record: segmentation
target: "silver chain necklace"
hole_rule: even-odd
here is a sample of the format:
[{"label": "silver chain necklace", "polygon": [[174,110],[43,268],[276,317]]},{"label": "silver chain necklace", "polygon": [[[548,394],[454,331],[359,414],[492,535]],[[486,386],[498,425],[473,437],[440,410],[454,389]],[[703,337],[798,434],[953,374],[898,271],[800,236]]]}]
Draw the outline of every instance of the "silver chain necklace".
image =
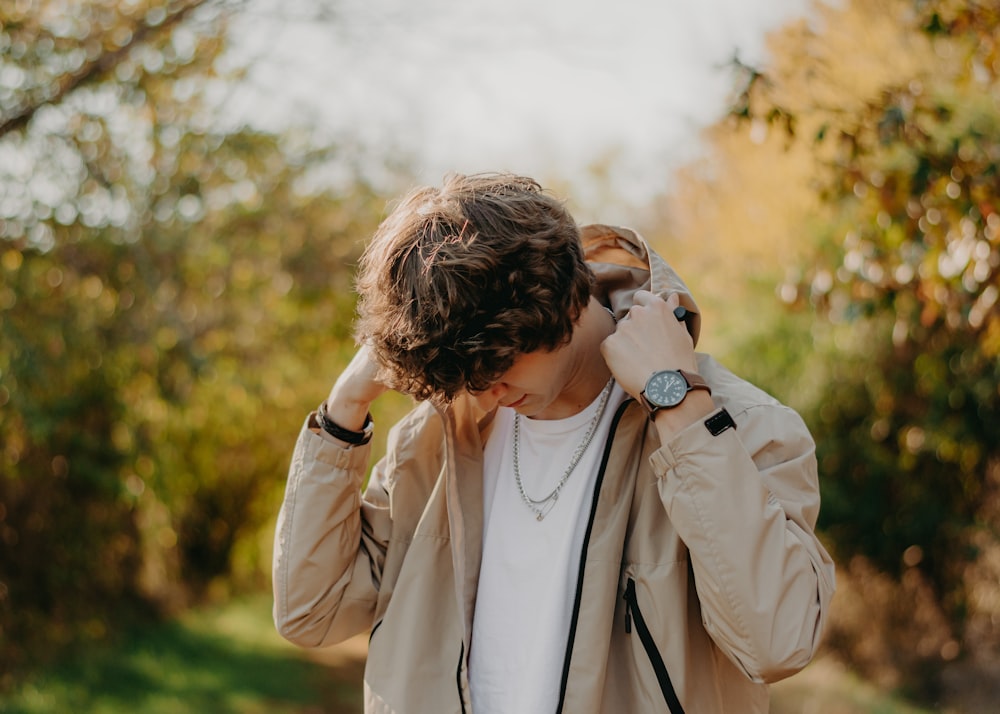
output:
[{"label": "silver chain necklace", "polygon": [[513,467],[516,484],[521,497],[526,506],[536,515],[536,520],[542,521],[554,506],[562,489],[590,444],[605,411],[614,382],[613,376],[602,391],[598,408],[583,439],[575,451],[568,466],[557,485],[548,495],[541,499],[533,499],[527,495],[522,482],[519,463],[520,419],[521,414],[515,413],[513,428]]}]

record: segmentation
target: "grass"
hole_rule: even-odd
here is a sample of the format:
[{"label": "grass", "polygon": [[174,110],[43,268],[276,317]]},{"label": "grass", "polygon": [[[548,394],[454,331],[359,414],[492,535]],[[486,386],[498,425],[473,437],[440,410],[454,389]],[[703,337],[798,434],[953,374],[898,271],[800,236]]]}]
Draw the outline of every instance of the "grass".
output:
[{"label": "grass", "polygon": [[882,692],[870,683],[859,678],[828,656],[820,655],[803,671],[771,687],[771,702],[770,714],[942,714],[940,709],[927,709],[912,705],[889,693]]},{"label": "grass", "polygon": [[[361,714],[360,687],[365,638],[307,656],[304,652],[284,642],[275,632],[270,617],[270,597],[258,596],[217,607],[190,612],[176,621],[138,630],[115,644],[91,649],[85,656],[72,658],[32,678],[0,702],[1,714],[61,714],[67,711],[91,714],[199,714]],[[803,672],[773,687],[771,714],[930,714],[930,710],[914,707],[860,680],[828,658],[820,657]]]},{"label": "grass", "polygon": [[0,700],[2,714],[49,714],[84,711],[89,714],[122,714],[140,711],[146,714],[208,713],[217,714],[343,714],[360,711],[359,671],[349,685],[335,679],[327,667],[306,658],[300,651],[280,639],[270,622],[270,599],[263,596],[193,612],[173,622],[154,626],[132,633],[113,646],[93,648],[85,655],[67,660],[25,682],[7,698]]}]

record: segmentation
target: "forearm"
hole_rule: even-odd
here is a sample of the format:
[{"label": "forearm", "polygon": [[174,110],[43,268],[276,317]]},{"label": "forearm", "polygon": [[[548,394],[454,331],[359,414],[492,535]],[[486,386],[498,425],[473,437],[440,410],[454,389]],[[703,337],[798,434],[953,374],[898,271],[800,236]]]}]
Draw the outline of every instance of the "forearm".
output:
[{"label": "forearm", "polygon": [[[379,571],[381,555],[380,546],[364,536],[360,486],[368,460],[368,447],[342,448],[310,430],[308,423],[299,436],[275,533],[273,573],[275,623],[284,637],[305,647],[330,644],[362,630],[369,624],[377,592],[370,573]],[[364,577],[354,578],[354,571],[364,572]]]},{"label": "forearm", "polygon": [[668,409],[661,409],[655,413],[654,422],[659,434],[661,443],[669,443],[677,434],[693,424],[703,420],[717,408],[710,394],[705,391],[699,390],[690,392],[681,404],[674,408]]},{"label": "forearm", "polygon": [[806,520],[792,518],[767,484],[772,479],[796,484],[796,496],[806,500],[817,499],[811,453],[806,450],[760,471],[735,431],[729,430],[713,437],[698,423],[684,431],[654,456],[654,466],[661,475],[659,490],[669,516],[689,551],[706,628],[718,645],[755,680],[772,681],[797,671],[810,660],[819,641],[827,605],[833,591],[833,564]]},{"label": "forearm", "polygon": [[[369,414],[372,401],[369,395],[357,390],[354,384],[346,380],[338,380],[333,387],[325,402],[326,415],[331,420],[345,429],[352,431],[360,431],[363,427]],[[340,442],[346,446],[350,445]]]}]

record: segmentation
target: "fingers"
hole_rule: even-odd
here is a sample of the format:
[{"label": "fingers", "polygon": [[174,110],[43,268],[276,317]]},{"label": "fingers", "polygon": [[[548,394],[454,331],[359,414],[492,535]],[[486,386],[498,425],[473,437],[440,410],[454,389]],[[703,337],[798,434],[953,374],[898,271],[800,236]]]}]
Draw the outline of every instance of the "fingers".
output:
[{"label": "fingers", "polygon": [[659,303],[664,303],[672,309],[680,305],[680,298],[678,293],[674,292],[668,294],[665,299],[647,290],[637,290],[633,295],[633,306],[650,306]]},{"label": "fingers", "polygon": [[633,295],[633,305],[637,305],[644,306],[648,305],[654,301],[662,299],[648,290],[637,290]]},{"label": "fingers", "polygon": [[633,294],[633,305],[625,317],[631,316],[634,310],[638,314],[643,314],[648,311],[658,319],[665,319],[667,312],[672,312],[675,318],[683,322],[687,314],[687,310],[680,305],[680,296],[676,293],[670,293],[665,299],[649,291],[639,290]]},{"label": "fingers", "polygon": [[697,368],[692,339],[677,312],[681,310],[679,294],[671,294],[664,299],[648,291],[635,292],[628,319],[620,321],[615,332],[603,342],[602,351],[606,361],[621,385],[634,397],[642,389],[649,374],[659,369],[686,369],[692,371]]}]

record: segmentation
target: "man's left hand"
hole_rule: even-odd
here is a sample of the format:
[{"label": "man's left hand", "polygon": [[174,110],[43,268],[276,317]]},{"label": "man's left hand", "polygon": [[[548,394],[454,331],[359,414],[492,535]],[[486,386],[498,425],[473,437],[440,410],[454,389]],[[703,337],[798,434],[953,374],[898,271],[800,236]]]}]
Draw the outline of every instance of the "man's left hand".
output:
[{"label": "man's left hand", "polygon": [[616,331],[604,340],[601,350],[608,366],[623,389],[637,399],[644,388],[647,380],[653,372],[666,369],[681,369],[693,372],[697,370],[693,341],[684,323],[676,319],[673,311],[680,303],[678,295],[673,293],[665,300],[650,292],[642,290],[635,293],[633,306],[626,317],[618,323]]}]

